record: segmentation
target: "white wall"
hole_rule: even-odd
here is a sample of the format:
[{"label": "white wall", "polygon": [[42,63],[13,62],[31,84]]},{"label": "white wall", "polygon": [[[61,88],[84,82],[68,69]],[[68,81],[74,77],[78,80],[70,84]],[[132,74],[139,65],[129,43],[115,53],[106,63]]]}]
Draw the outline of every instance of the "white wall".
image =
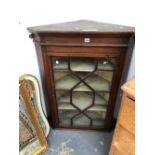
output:
[{"label": "white wall", "polygon": [[133,53],[131,59],[128,73],[127,78],[127,80],[129,80],[135,76],[135,50],[134,48]]},{"label": "white wall", "polygon": [[[19,74],[23,74],[27,73],[35,75],[40,81],[40,79],[39,72],[37,62],[35,50],[32,40],[29,37],[28,31],[25,29],[30,26],[31,26],[63,22],[81,19],[87,19],[99,21],[119,24],[133,26],[135,25],[135,20],[134,15],[130,9],[134,9],[131,2],[129,1],[123,2],[121,0],[119,4],[118,1],[112,1],[110,0],[105,2],[97,0],[93,1],[88,0],[82,1],[84,0],[72,1],[74,0],[62,1],[59,0],[55,1],[48,0],[46,1],[40,1],[36,0],[32,1],[22,1],[21,4],[19,12],[19,17],[18,24],[19,30],[18,32],[19,42],[18,42],[20,50],[14,52],[18,55],[19,59],[19,63],[18,70]],[[133,60],[131,65],[129,76],[130,76],[134,74],[134,62]],[[125,7],[121,7],[121,2],[122,4],[126,3],[127,8]]]}]

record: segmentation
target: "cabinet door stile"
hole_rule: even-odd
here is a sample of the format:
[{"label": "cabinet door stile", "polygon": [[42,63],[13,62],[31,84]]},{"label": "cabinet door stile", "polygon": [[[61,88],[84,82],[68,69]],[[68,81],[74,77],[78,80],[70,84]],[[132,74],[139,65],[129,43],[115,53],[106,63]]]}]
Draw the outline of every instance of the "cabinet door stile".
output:
[{"label": "cabinet door stile", "polygon": [[[111,100],[109,106],[111,108],[108,108],[107,117],[107,121],[109,125],[112,120],[114,111],[114,109],[116,104],[115,101],[116,103],[116,98],[118,94],[115,92],[118,92],[119,87],[121,80],[121,78],[123,70],[123,65],[125,60],[126,54],[126,52],[122,52],[118,58],[117,59],[117,63],[118,61],[117,66],[117,71],[114,73],[116,74],[113,86],[113,90],[111,94]],[[108,124],[107,126],[109,126]]]},{"label": "cabinet door stile", "polygon": [[119,77],[118,79],[119,73],[119,71],[120,67],[119,69],[120,63],[119,65],[120,61],[120,56],[118,57],[116,57],[116,63],[115,67],[116,67],[114,71],[114,74],[112,82],[111,92],[108,106],[106,117],[106,124],[107,128],[111,128],[112,125],[114,125],[112,121],[113,121],[113,113],[115,105],[115,99],[117,94],[116,93],[118,88],[117,87],[118,84],[116,83],[119,83]]},{"label": "cabinet door stile", "polygon": [[49,121],[52,125],[53,127],[57,127],[58,121],[58,120],[54,118],[57,118],[57,108],[55,102],[54,84],[53,80],[52,82],[53,72],[51,70],[51,65],[50,58],[47,54],[46,49],[44,49],[43,56],[44,60],[45,72],[45,78],[47,93],[49,101],[49,103],[46,103],[50,105],[48,106],[49,108],[48,110],[50,113],[48,117],[49,117]]}]

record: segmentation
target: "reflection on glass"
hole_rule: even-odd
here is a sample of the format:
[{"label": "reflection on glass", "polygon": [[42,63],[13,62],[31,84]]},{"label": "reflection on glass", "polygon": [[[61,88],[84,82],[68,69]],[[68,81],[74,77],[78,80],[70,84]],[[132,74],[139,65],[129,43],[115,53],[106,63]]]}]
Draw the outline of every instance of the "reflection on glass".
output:
[{"label": "reflection on glass", "polygon": [[67,69],[68,65],[68,64],[67,61],[68,63],[68,58],[62,57],[53,57],[53,68],[56,69]]},{"label": "reflection on glass", "polygon": [[114,70],[115,63],[115,59],[113,58],[99,58],[98,63],[98,69],[101,70]]}]

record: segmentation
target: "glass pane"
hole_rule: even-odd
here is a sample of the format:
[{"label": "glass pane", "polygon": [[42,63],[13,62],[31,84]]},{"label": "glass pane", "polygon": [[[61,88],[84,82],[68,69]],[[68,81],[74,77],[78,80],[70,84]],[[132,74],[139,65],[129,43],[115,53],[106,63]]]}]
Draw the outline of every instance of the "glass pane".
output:
[{"label": "glass pane", "polygon": [[79,82],[79,79],[75,76],[66,71],[56,71],[54,72],[55,86],[56,90],[63,90],[61,89],[66,90],[68,90],[72,88],[74,86]]},{"label": "glass pane", "polygon": [[94,75],[93,75],[89,77],[85,80],[87,84],[89,84],[94,90],[99,91],[110,91],[111,87],[111,85],[112,77],[113,73],[108,71],[104,71],[100,72],[95,72]]},{"label": "glass pane", "polygon": [[109,93],[101,92],[96,92],[95,100],[95,104],[98,105],[107,105],[109,100],[109,96],[110,94]]},{"label": "glass pane", "polygon": [[[73,104],[77,106],[78,108],[82,110],[91,105],[93,101],[93,93],[91,92],[85,92],[73,91],[72,94],[72,100]],[[96,93],[95,94],[95,101],[94,101],[96,105],[107,105],[108,103],[109,97],[109,93],[105,93],[100,92]],[[64,103],[70,103],[70,92],[68,91],[56,91],[57,102],[60,103],[66,104]]]},{"label": "glass pane", "polygon": [[73,97],[72,101],[73,99],[73,104],[77,106],[78,108],[82,110],[91,105],[92,103],[93,98],[93,94],[89,92],[73,92],[73,94],[72,99]]},{"label": "glass pane", "polygon": [[90,126],[91,121],[87,116],[80,114],[82,115],[78,115],[78,116],[74,118],[73,123],[74,126]]},{"label": "glass pane", "polygon": [[102,128],[104,125],[104,121],[101,119],[96,120],[98,119],[94,120],[93,121],[93,127],[98,127]]},{"label": "glass pane", "polygon": [[56,92],[56,96],[58,104],[59,103],[70,103],[70,96],[69,91],[61,90],[57,91]]},{"label": "glass pane", "polygon": [[115,58],[99,58],[98,67],[99,70],[113,70],[115,65]]},{"label": "glass pane", "polygon": [[[86,114],[92,118],[93,119],[103,119],[104,121],[106,113],[106,109],[100,110],[98,110],[98,109],[94,107],[92,108],[88,110],[87,110]],[[96,109],[97,109],[97,110],[96,111]]]},{"label": "glass pane", "polygon": [[112,82],[113,76],[113,71],[115,67],[115,58],[90,58],[68,57],[53,57],[53,64],[54,78],[56,94],[56,100],[58,109],[59,121],[59,125],[62,126],[91,127],[93,128],[98,127],[100,128],[104,126],[104,122],[106,115],[111,89]]},{"label": "glass pane", "polygon": [[71,118],[79,112],[76,110],[68,110],[64,109],[66,110],[59,110],[59,122],[60,126],[71,126]]},{"label": "glass pane", "polygon": [[94,70],[95,68],[95,63],[96,65],[95,61],[96,62],[94,58],[71,58],[71,64],[70,62],[71,68],[71,70],[74,71],[86,72],[90,72]]},{"label": "glass pane", "polygon": [[56,69],[67,69],[68,67],[68,58],[64,57],[53,57],[53,68]]}]

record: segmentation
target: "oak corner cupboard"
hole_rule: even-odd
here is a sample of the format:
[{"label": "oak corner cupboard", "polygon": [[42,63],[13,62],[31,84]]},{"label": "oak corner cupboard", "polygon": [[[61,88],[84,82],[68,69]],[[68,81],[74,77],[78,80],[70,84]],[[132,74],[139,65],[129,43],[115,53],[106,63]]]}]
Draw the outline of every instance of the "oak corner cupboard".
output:
[{"label": "oak corner cupboard", "polygon": [[36,50],[44,92],[46,99],[46,109],[49,122],[53,128],[62,128],[100,130],[108,130],[112,128],[113,124],[113,116],[116,100],[116,98],[123,70],[127,64],[125,63],[129,58],[127,57],[128,53],[131,53],[134,45],[134,27],[125,26],[84,20],[55,24],[41,26],[29,27],[30,37],[33,38]]}]

